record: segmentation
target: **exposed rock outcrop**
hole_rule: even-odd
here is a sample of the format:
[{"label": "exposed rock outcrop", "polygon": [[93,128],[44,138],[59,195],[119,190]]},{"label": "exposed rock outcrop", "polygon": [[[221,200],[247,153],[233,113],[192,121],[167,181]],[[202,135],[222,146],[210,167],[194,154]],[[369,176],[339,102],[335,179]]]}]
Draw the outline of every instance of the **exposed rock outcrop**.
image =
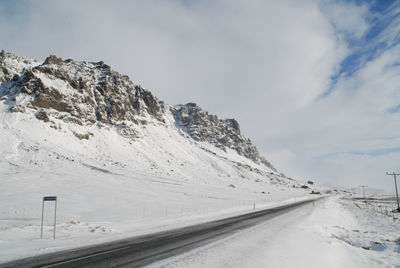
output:
[{"label": "exposed rock outcrop", "polygon": [[176,121],[177,126],[190,135],[194,140],[208,142],[223,150],[229,148],[234,150],[239,154],[254,161],[254,162],[263,164],[275,171],[275,168],[264,158],[260,155],[255,145],[249,139],[244,137],[241,133],[239,123],[234,119],[220,119],[215,115],[211,115],[209,114],[194,103],[189,103],[185,105],[176,105],[172,111]]},{"label": "exposed rock outcrop", "polygon": [[10,110],[14,112],[26,111],[28,109],[35,111],[36,117],[46,122],[53,118],[60,119],[66,122],[81,125],[106,124],[115,125],[127,122],[137,124],[150,117],[162,122],[164,121],[164,104],[157,99],[152,93],[139,85],[135,85],[129,78],[114,71],[103,62],[90,63],[86,62],[78,62],[71,60],[63,60],[52,55],[47,58],[42,64],[34,65],[29,68],[23,68],[17,75],[10,72],[12,62],[19,59],[14,59],[12,54],[8,54],[7,59],[0,62],[0,78],[6,81],[12,80],[15,82],[4,86],[2,95],[8,95],[12,101]]}]

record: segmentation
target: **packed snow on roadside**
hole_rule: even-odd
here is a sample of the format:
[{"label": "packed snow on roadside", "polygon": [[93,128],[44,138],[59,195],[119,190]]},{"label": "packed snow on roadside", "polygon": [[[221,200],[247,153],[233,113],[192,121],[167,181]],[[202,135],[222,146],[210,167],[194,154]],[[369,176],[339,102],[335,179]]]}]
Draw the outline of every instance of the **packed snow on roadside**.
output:
[{"label": "packed snow on roadside", "polygon": [[[1,181],[0,202],[0,263],[25,257],[173,228],[252,211],[255,203],[256,210],[312,198],[311,189],[301,189],[302,183],[287,178],[265,166],[257,164],[233,151],[223,151],[207,143],[195,142],[175,129],[173,118],[168,127],[150,123],[137,130],[141,137],[133,140],[121,137],[116,128],[81,127],[77,125],[61,125],[56,129],[28,114],[7,112],[8,106],[0,100],[0,173]],[[56,240],[53,239],[54,202],[45,202],[43,239],[40,239],[42,197],[48,195],[57,195],[57,211]],[[74,133],[91,133],[89,139],[78,139]],[[324,189],[309,185],[320,192]]]},{"label": "packed snow on roadside", "polygon": [[364,207],[360,207],[349,198],[339,195],[315,203],[314,207],[311,203],[300,208],[272,219],[245,231],[241,231],[232,236],[186,253],[151,265],[148,267],[353,267],[400,267],[400,220]]}]

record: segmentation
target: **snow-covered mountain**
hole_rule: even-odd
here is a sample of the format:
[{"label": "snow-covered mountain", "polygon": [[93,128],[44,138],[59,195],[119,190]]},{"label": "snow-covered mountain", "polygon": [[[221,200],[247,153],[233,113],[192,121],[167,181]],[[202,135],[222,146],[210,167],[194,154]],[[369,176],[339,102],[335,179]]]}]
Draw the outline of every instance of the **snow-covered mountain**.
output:
[{"label": "snow-covered mountain", "polygon": [[[43,196],[50,194],[59,196],[58,229],[59,237],[84,236],[99,232],[114,234],[135,228],[150,228],[157,223],[166,225],[165,220],[180,218],[187,223],[189,219],[219,217],[228,212],[253,209],[254,203],[270,205],[300,197],[309,196],[310,189],[301,188],[302,184],[279,173],[258,151],[255,145],[241,134],[238,122],[233,119],[223,120],[214,115],[210,115],[195,104],[171,106],[159,100],[148,90],[115,71],[102,62],[82,62],[50,56],[42,62],[29,59],[9,53],[0,52],[0,178],[2,189],[0,193],[0,220],[2,220],[0,246],[3,257],[21,256],[21,252],[13,249],[37,238],[37,233],[40,229],[41,201]],[[79,220],[80,224],[70,224]]]},{"label": "snow-covered mountain", "polygon": [[159,100],[149,91],[140,86],[135,84],[126,76],[118,73],[102,62],[91,63],[60,59],[53,55],[48,57],[43,63],[3,52],[0,57],[0,78],[1,86],[0,97],[9,107],[8,111],[34,114],[36,118],[45,122],[50,126],[59,130],[68,125],[74,135],[80,139],[89,139],[93,134],[86,128],[91,126],[115,128],[121,136],[133,141],[140,136],[140,128],[150,123],[165,127],[171,127],[170,117],[174,118],[177,130],[189,135],[194,141],[207,142],[224,151],[231,149],[258,164],[263,164],[276,173],[276,169],[264,158],[260,155],[255,145],[241,134],[238,122],[233,119],[220,120],[216,115],[210,115],[194,103],[172,107]]},{"label": "snow-covered mountain", "polygon": [[[27,59],[3,52],[0,61],[0,82],[2,82],[0,97],[7,101],[10,112],[34,113],[37,119],[47,122],[54,128],[58,128],[60,122],[82,126],[103,126],[116,127],[122,136],[133,139],[138,136],[136,127],[151,122],[167,126],[166,118],[173,114],[178,129],[184,131],[197,141],[205,141],[225,151],[229,148],[259,164],[263,164],[276,172],[274,167],[264,158],[260,155],[256,147],[250,141],[241,134],[238,122],[233,119],[220,120],[216,115],[211,115],[193,103],[171,107],[158,99],[149,91],[139,85],[135,85],[128,77],[118,73],[102,62],[92,63],[69,60],[63,60],[53,55],[48,57],[43,63]],[[89,138],[91,134],[74,132],[78,138]]]}]

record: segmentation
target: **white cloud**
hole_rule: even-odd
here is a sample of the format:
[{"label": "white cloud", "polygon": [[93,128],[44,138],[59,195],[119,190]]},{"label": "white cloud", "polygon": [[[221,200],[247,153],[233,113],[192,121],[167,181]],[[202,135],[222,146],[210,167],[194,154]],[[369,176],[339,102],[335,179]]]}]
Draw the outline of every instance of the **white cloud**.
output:
[{"label": "white cloud", "polygon": [[361,38],[369,27],[368,23],[366,20],[367,16],[370,16],[367,4],[366,3],[357,5],[353,2],[341,1],[328,1],[322,0],[320,2],[321,8],[328,17],[333,25],[339,33],[351,36],[353,38]]},{"label": "white cloud", "polygon": [[234,1],[201,2],[185,8],[179,1],[120,1],[118,6],[113,2],[98,1],[66,2],[43,1],[27,15],[30,19],[26,24],[20,25],[19,36],[14,37],[15,29],[11,29],[8,34],[10,41],[8,47],[12,50],[33,57],[44,57],[51,53],[66,57],[93,60],[104,59],[120,71],[130,75],[171,103],[175,103],[194,100],[204,104],[217,112],[230,113],[214,107],[229,95],[233,106],[237,105],[254,93],[260,94],[269,105],[277,106],[271,95],[285,103],[288,107],[306,105],[327,88],[332,67],[341,60],[336,55],[336,43],[328,22],[323,16],[314,2],[280,1],[267,3],[263,1],[242,2]]},{"label": "white cloud", "polygon": [[[381,186],[391,190],[393,185],[383,181],[385,169],[396,170],[400,169],[400,153],[391,153],[373,154],[383,149],[400,148],[400,142],[399,127],[400,113],[388,113],[388,109],[399,104],[400,96],[400,66],[395,64],[399,58],[400,44],[387,51],[360,70],[351,77],[340,79],[334,91],[328,98],[320,100],[308,106],[304,109],[286,118],[285,124],[289,124],[291,133],[281,136],[276,142],[276,150],[279,151],[283,148],[289,148],[296,157],[280,162],[284,170],[288,170],[288,174],[296,174],[307,177],[316,176],[328,182],[342,184],[349,186],[364,183],[368,183],[377,187]],[[351,152],[367,154],[352,154]],[[277,130],[283,127],[277,126]]]}]

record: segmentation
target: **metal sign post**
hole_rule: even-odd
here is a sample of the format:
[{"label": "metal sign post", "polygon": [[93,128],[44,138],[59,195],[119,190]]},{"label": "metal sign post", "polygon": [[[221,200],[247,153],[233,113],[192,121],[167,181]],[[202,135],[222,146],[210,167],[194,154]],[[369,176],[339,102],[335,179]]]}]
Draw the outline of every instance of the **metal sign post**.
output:
[{"label": "metal sign post", "polygon": [[41,228],[41,240],[43,236],[43,228],[44,210],[44,202],[47,201],[55,201],[55,205],[54,220],[53,237],[55,240],[56,224],[56,219],[57,201],[57,197],[55,196],[45,196],[44,198],[43,196],[42,207],[42,211]]}]

